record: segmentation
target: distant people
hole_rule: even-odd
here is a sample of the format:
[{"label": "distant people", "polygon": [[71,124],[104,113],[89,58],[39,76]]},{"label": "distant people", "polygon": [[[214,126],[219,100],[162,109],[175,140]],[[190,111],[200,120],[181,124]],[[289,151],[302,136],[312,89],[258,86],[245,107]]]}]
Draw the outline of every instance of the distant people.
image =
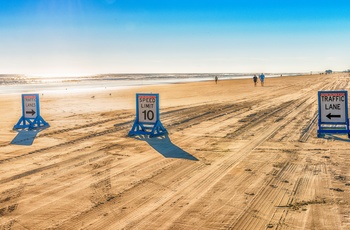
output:
[{"label": "distant people", "polygon": [[215,81],[216,85],[218,81],[218,78],[219,77],[215,76]]},{"label": "distant people", "polygon": [[261,75],[259,77],[261,82],[261,86],[264,86],[264,82],[265,76],[262,72]]},{"label": "distant people", "polygon": [[255,73],[253,78],[254,84],[255,88],[257,85],[258,78]]}]

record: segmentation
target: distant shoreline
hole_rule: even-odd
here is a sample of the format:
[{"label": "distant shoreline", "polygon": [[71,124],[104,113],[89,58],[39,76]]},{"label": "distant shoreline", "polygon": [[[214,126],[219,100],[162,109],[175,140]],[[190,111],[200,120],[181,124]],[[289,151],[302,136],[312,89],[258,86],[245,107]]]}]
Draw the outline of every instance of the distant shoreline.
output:
[{"label": "distant shoreline", "polygon": [[[24,75],[0,75],[0,94],[33,93],[53,92],[76,91],[93,91],[107,89],[112,89],[117,90],[150,85],[159,85],[192,82],[212,81],[216,75],[221,80],[250,79],[255,74],[215,74],[210,73],[206,74],[109,74],[85,76],[73,77],[28,77]],[[296,73],[282,74],[269,74],[265,74],[267,78],[285,76],[300,76],[305,74]]]}]

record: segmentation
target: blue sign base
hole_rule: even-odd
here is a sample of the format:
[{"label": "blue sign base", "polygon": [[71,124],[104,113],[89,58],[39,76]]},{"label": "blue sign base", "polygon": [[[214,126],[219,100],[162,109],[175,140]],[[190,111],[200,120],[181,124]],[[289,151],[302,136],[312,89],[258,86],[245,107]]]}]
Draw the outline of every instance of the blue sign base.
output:
[{"label": "blue sign base", "polygon": [[152,124],[140,123],[136,121],[134,123],[131,130],[130,130],[128,134],[129,136],[140,135],[148,135],[151,137],[155,137],[164,135],[168,133],[166,129],[164,127],[159,120],[154,124]]},{"label": "blue sign base", "polygon": [[49,127],[49,124],[40,116],[38,116],[34,119],[28,118],[24,118],[26,117],[22,116],[13,129],[23,129],[27,128],[30,129],[45,128]]},{"label": "blue sign base", "polygon": [[319,128],[317,131],[317,137],[322,138],[320,137],[324,137],[325,134],[348,134],[348,138],[350,138],[350,131],[348,123],[344,124],[330,125],[321,124],[320,123]]}]

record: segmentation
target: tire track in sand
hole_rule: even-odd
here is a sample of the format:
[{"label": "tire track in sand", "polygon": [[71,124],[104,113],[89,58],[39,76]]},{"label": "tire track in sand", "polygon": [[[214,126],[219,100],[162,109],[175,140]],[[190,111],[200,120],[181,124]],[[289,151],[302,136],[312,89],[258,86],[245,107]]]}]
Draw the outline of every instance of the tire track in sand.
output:
[{"label": "tire track in sand", "polygon": [[[273,124],[262,134],[257,137],[251,142],[236,150],[231,154],[229,154],[218,161],[211,164],[203,169],[198,171],[183,183],[179,185],[175,191],[165,191],[160,198],[156,199],[145,204],[143,204],[142,209],[133,209],[136,210],[125,215],[117,215],[107,216],[100,222],[91,223],[91,228],[108,226],[112,228],[131,228],[136,226],[150,229],[150,223],[156,223],[160,224],[152,227],[163,228],[169,228],[183,214],[199,199],[205,195],[207,191],[211,188],[226,175],[229,170],[233,168],[245,158],[251,151],[262,143],[271,135],[278,130],[281,124],[289,122],[297,113],[307,105],[303,105],[291,113],[281,122],[277,124]],[[171,211],[173,214],[172,216],[166,215],[167,219],[161,219],[161,217],[155,217],[156,213],[162,213],[167,212],[169,206],[174,203],[181,203],[184,199],[186,197],[186,201],[182,207],[173,207]],[[147,197],[148,192],[142,195]],[[153,217],[154,218],[158,221],[153,221]]]}]

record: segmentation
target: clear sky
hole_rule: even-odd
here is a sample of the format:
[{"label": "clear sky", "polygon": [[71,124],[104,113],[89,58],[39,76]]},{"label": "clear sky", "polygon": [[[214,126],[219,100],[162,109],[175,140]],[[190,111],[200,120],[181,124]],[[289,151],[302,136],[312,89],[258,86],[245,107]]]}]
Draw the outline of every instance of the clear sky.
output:
[{"label": "clear sky", "polygon": [[37,74],[53,75],[68,74],[129,73],[196,73],[215,72],[219,73],[256,72],[301,72],[350,69],[350,0],[270,0],[266,1],[252,0],[94,0],[0,0],[0,73]]}]

